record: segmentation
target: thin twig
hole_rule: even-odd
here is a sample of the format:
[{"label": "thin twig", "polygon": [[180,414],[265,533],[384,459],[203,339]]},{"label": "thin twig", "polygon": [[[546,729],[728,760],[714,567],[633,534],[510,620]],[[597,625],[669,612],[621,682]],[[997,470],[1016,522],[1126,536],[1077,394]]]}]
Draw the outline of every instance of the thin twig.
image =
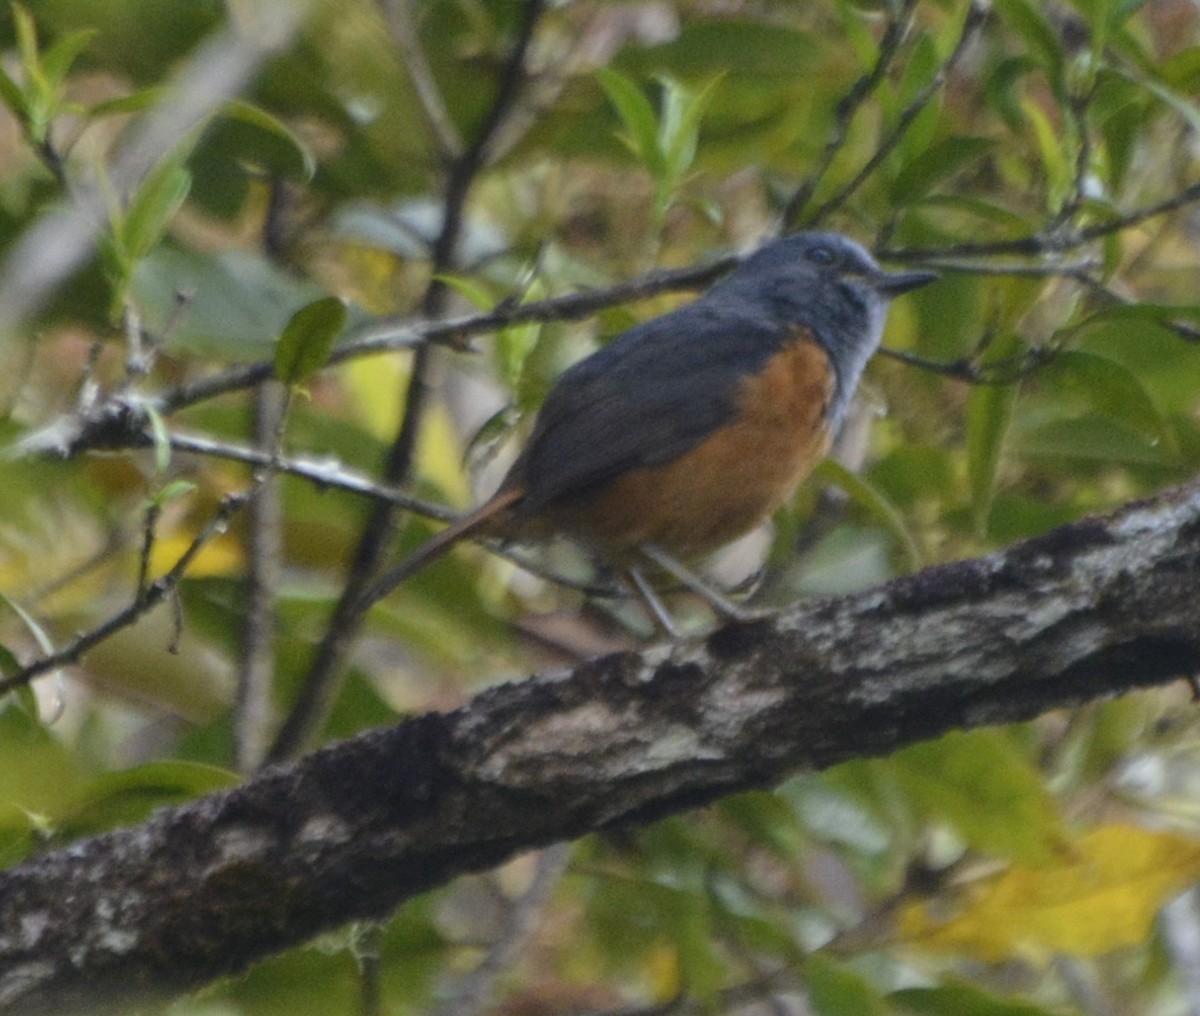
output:
[{"label": "thin twig", "polygon": [[858,110],[884,79],[888,70],[911,26],[916,0],[905,0],[902,9],[889,19],[880,41],[876,61],[870,70],[859,77],[837,104],[833,129],[813,170],[792,196],[783,212],[783,221],[789,228],[810,221],[803,213],[832,163],[845,144],[849,133],[849,126]]},{"label": "thin twig", "polygon": [[138,596],[142,594],[148,587],[153,547],[156,536],[157,525],[161,511],[161,506],[156,500],[151,500],[146,506],[143,524],[143,536],[139,559],[139,569],[137,581]]},{"label": "thin twig", "polygon": [[453,511],[441,505],[415,498],[401,490],[380,483],[362,474],[348,470],[336,460],[322,460],[300,457],[279,456],[254,448],[197,435],[190,435],[176,432],[170,435],[169,440],[172,450],[245,463],[260,468],[266,467],[310,481],[319,488],[336,489],[391,503],[407,511],[449,523],[457,517]]},{"label": "thin twig", "polygon": [[[260,764],[269,746],[269,731],[272,718],[272,686],[275,670],[276,593],[282,569],[283,507],[277,465],[281,452],[291,393],[276,380],[265,381],[253,390],[251,429],[253,445],[267,453],[268,461],[257,466],[248,508],[248,525],[245,597],[233,721],[236,765],[241,772],[250,772]],[[261,231],[264,254],[275,262],[283,262],[286,255],[285,221],[289,204],[285,183],[278,177],[270,179],[268,204]]]},{"label": "thin twig", "polygon": [[79,635],[60,650],[37,659],[13,674],[0,680],[0,695],[27,684],[39,675],[77,662],[85,653],[117,632],[129,626],[172,595],[196,556],[210,540],[224,532],[230,520],[247,501],[247,494],[243,492],[225,496],[206,526],[196,537],[176,563],[166,574],[139,591],[129,606],[94,628]]},{"label": "thin twig", "polygon": [[1009,263],[995,264],[946,259],[922,262],[933,270],[943,273],[952,273],[999,277],[1068,278],[1086,284],[1090,279],[1090,273],[1101,267],[1100,259],[1088,257],[1076,261],[1044,263]]},{"label": "thin twig", "polygon": [[535,928],[537,918],[565,870],[571,849],[571,844],[563,843],[542,850],[538,855],[532,880],[526,890],[508,905],[503,928],[498,939],[478,965],[461,979],[433,1011],[433,1016],[474,1016],[489,1009],[495,994],[498,980],[520,959],[522,950]]},{"label": "thin twig", "polygon": [[1070,193],[1066,196],[1060,209],[1050,223],[1049,230],[1053,231],[1070,222],[1083,206],[1085,198],[1092,151],[1091,136],[1087,123],[1087,114],[1091,96],[1072,94],[1065,105],[1069,120],[1074,127],[1078,140],[1078,146],[1075,155],[1075,164]]},{"label": "thin twig", "polygon": [[1170,213],[1200,200],[1200,182],[1196,182],[1164,200],[1132,210],[1108,220],[1074,230],[1065,229],[1052,232],[1039,232],[1014,239],[983,242],[966,242],[933,248],[894,248],[878,252],[881,258],[922,263],[940,258],[955,257],[988,257],[1000,255],[1020,255],[1033,257],[1049,254],[1060,254],[1079,249],[1092,241],[1133,227],[1151,218]]},{"label": "thin twig", "polygon": [[384,967],[382,960],[383,928],[379,923],[372,923],[361,928],[355,938],[354,953],[358,961],[359,973],[360,999],[359,1012],[361,1016],[379,1016],[383,1013],[382,982]]},{"label": "thin twig", "polygon": [[985,363],[981,363],[973,357],[949,361],[934,361],[909,352],[881,346],[878,353],[910,366],[932,373],[977,385],[1011,385],[1030,376],[1052,359],[1056,351],[1050,347],[1033,349],[1019,356]]},{"label": "thin twig", "polygon": [[979,0],[974,0],[968,10],[956,45],[930,81],[900,113],[895,123],[854,177],[806,218],[806,224],[814,225],[820,223],[833,211],[843,206],[860,186],[868,179],[902,139],[915,119],[943,86],[947,78],[977,34],[987,16],[990,5]]},{"label": "thin twig", "polygon": [[[319,488],[340,490],[391,504],[407,512],[447,523],[455,522],[460,516],[443,505],[418,499],[403,491],[380,483],[364,475],[349,471],[335,460],[318,460],[299,457],[272,456],[259,450],[206,437],[174,433],[168,438],[174,451],[231,460],[259,467],[270,465],[276,471],[307,480]],[[596,597],[613,598],[622,596],[623,592],[614,585],[599,582],[578,580],[546,568],[522,555],[511,550],[502,542],[491,540],[477,540],[492,553],[516,565],[533,576],[563,587]]]},{"label": "thin twig", "polygon": [[260,764],[269,744],[272,690],[275,665],[276,594],[281,573],[283,505],[276,469],[288,399],[280,384],[268,381],[256,390],[253,405],[253,440],[258,447],[267,450],[269,462],[258,466],[248,506],[248,536],[244,610],[233,721],[236,763],[240,772],[250,772]]},{"label": "thin twig", "polygon": [[[430,342],[462,349],[467,336],[495,331],[514,323],[580,320],[613,305],[651,298],[662,293],[703,288],[730,270],[740,259],[732,254],[697,267],[658,271],[602,289],[573,293],[525,304],[505,302],[489,312],[436,321],[419,321],[411,319],[381,319],[359,329],[330,354],[326,366],[334,366],[360,357],[412,348]],[[146,406],[163,416],[222,395],[254,387],[273,375],[273,362],[263,360],[178,385],[146,399],[132,399],[124,395],[114,396],[87,412],[61,418],[22,440],[14,451],[23,455],[46,453],[67,459],[94,449],[113,450],[145,444]]]},{"label": "thin twig", "polygon": [[27,130],[25,134],[26,141],[34,151],[45,168],[50,172],[58,186],[65,191],[69,188],[69,180],[66,169],[66,160],[52,139],[52,125],[48,125],[44,137],[37,142]]},{"label": "thin twig", "polygon": [[463,140],[448,110],[421,43],[410,0],[386,0],[382,5],[389,30],[434,141],[435,148],[443,163],[451,163],[462,154],[464,146]]},{"label": "thin twig", "polygon": [[126,301],[123,313],[123,325],[126,341],[126,360],[125,367],[127,383],[133,384],[148,374],[152,363],[151,353],[145,345],[140,312],[132,301]]}]

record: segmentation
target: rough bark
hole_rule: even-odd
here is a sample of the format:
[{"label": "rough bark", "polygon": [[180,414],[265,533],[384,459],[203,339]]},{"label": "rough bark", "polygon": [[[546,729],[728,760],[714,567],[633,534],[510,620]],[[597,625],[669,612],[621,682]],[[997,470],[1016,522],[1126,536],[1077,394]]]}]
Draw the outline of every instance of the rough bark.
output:
[{"label": "rough bark", "polygon": [[848,758],[883,753],[947,730],[1026,719],[1044,711],[1190,674],[1200,666],[1200,488],[1195,483],[1111,515],[1086,520],[988,557],[936,567],[856,596],[801,604],[771,620],[721,629],[702,643],[606,656],[576,668],[490,689],[454,713],[425,715],[318,751],[293,765],[271,769],[236,789],[163,811],[141,826],[91,838],[0,875],[0,1012],[101,1011],[193,988],[346,921],[384,916],[405,898],[525,850],[614,825],[646,822],[746,788],[771,786],[798,768],[827,766]]}]

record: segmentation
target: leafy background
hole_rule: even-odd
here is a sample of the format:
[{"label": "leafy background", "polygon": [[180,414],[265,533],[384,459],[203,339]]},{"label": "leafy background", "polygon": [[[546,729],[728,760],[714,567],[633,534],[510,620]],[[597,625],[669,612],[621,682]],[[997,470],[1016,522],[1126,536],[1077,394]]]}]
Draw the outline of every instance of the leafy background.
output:
[{"label": "leafy background", "polygon": [[[750,247],[781,230],[811,225],[846,231],[899,264],[938,266],[942,281],[900,300],[838,451],[772,525],[720,559],[726,582],[763,571],[755,596],[767,604],[864,588],[925,564],[979,554],[1194,476],[1200,463],[1196,150],[1200,131],[1200,12],[1180,0],[862,2],[563,2],[539,10],[519,74],[510,58],[536,6],[511,0],[319,1],[235,101],[222,104],[130,189],[114,183],[110,167],[217,31],[270,34],[270,8],[246,3],[40,0],[1,18],[0,241],[9,253],[59,199],[91,188],[103,198],[95,254],[0,341],[4,497],[0,506],[0,663],[11,691],[0,707],[0,856],[7,863],[231,783],[260,763],[305,688],[316,646],[343,623],[336,611],[400,426],[414,441],[393,477],[418,506],[466,508],[494,483],[555,374],[600,342],[688,297],[673,285],[634,301],[608,287]],[[774,793],[743,795],[696,814],[542,853],[419,899],[382,926],[351,928],[172,1007],[181,1014],[347,1012],[953,1014],[1200,1012],[1196,719],[1188,689],[1176,687],[795,777]],[[587,566],[569,546],[530,551],[534,572],[480,548],[464,546],[374,607],[310,726],[274,758],[413,712],[456,705],[483,685],[647,637],[645,620],[627,604],[582,596]],[[146,413],[143,443],[56,457],[32,452],[56,428],[118,402]],[[410,322],[492,310],[525,312],[523,322],[407,351],[361,355],[372,335],[404,339]],[[79,665],[24,679],[21,670],[124,612],[130,623],[95,643]],[[228,385],[212,396],[153,402],[242,365],[266,362],[282,381]],[[399,514],[383,560],[394,560],[436,529],[422,512]],[[552,299],[577,292],[595,299],[584,320],[563,320]],[[699,630],[710,621],[698,605],[678,601],[681,620]],[[323,368],[335,340],[355,353]]]}]

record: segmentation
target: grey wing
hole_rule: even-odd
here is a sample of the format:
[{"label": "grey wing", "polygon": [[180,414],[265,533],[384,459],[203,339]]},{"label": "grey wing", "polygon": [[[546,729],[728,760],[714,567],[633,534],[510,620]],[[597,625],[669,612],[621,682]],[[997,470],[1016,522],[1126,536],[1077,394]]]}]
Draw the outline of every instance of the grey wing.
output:
[{"label": "grey wing", "polygon": [[525,491],[523,510],[532,513],[551,502],[599,486],[632,469],[666,463],[692,449],[733,418],[741,379],[762,369],[778,345],[779,332],[768,323],[716,312],[701,300],[678,311],[636,326],[564,373],[549,394],[519,465]]}]

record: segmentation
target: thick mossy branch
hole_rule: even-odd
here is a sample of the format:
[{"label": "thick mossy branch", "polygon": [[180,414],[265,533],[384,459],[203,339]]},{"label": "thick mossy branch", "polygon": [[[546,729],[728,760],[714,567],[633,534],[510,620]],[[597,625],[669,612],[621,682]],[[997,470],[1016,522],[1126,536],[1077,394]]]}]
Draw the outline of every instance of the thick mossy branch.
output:
[{"label": "thick mossy branch", "polygon": [[422,716],[318,751],[295,764],[269,770],[239,788],[158,813],[144,825],[89,839],[0,875],[0,1013],[106,1011],[193,988],[348,921],[381,917],[408,897],[523,851],[613,825],[646,822],[747,788],[771,786],[796,770],[889,751],[951,729],[1026,719],[1044,711],[1188,675],[1200,667],[1200,484],[1192,484],[1110,515],[1086,520],[988,557],[940,566],[852,597],[803,604],[768,621],[720,629],[703,643],[606,656],[576,668],[490,689],[459,710]]}]

